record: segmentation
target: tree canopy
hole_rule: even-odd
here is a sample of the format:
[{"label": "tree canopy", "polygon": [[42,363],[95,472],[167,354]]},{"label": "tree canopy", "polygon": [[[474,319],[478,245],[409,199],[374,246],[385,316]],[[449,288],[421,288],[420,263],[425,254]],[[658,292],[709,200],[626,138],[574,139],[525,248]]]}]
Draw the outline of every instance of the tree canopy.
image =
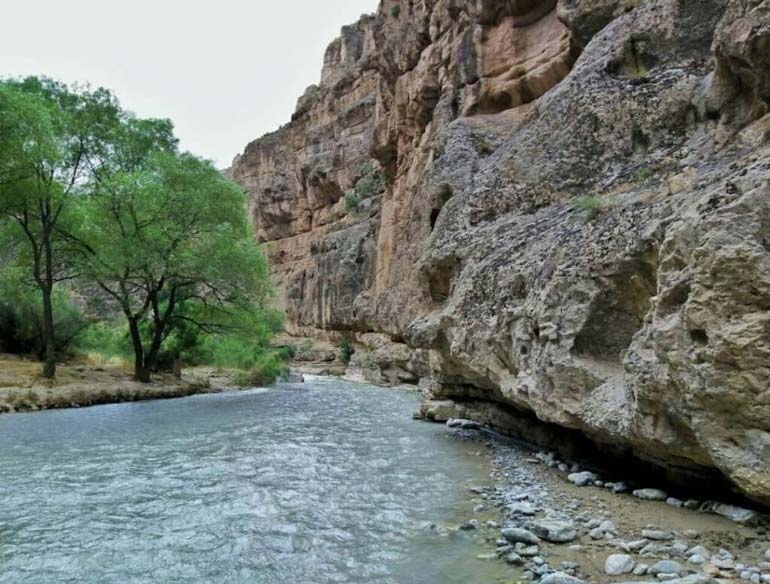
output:
[{"label": "tree canopy", "polygon": [[46,79],[0,80],[0,234],[11,257],[4,260],[26,276],[39,293],[42,307],[41,348],[46,378],[54,376],[57,356],[54,289],[63,283],[88,288],[90,298],[102,297],[126,321],[134,354],[136,380],[147,381],[162,359],[170,338],[181,331],[214,334],[262,335],[268,322],[271,333],[281,325],[269,305],[271,294],[266,263],[255,242],[245,212],[245,198],[241,189],[222,175],[211,163],[179,149],[170,120],[141,119],[122,109],[115,97],[105,89],[73,88]]}]

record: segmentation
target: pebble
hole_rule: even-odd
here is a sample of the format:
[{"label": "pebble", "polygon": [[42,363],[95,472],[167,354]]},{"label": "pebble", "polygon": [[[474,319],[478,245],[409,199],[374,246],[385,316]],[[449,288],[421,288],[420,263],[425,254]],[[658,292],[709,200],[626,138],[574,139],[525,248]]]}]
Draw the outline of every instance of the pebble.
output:
[{"label": "pebble", "polygon": [[653,489],[647,488],[645,489],[640,489],[633,491],[633,495],[638,498],[643,500],[658,501],[665,501],[668,497],[667,493],[663,491],[658,489]]},{"label": "pebble", "polygon": [[512,552],[506,555],[505,560],[508,564],[519,566],[523,565],[524,561],[522,557],[514,552]]},{"label": "pebble", "polygon": [[526,515],[530,516],[534,515],[536,511],[534,507],[531,503],[525,501],[512,503],[508,506],[509,510],[514,514]]},{"label": "pebble", "polygon": [[541,519],[530,522],[528,526],[535,535],[551,543],[567,543],[577,539],[577,533],[573,526],[570,522],[552,519]]},{"label": "pebble", "polygon": [[733,521],[740,523],[745,523],[755,518],[756,514],[754,511],[736,506],[722,503],[716,503],[711,506],[712,511]]},{"label": "pebble", "polygon": [[477,520],[473,519],[466,522],[461,525],[460,526],[460,530],[467,531],[473,530],[477,529],[479,524]]},{"label": "pebble", "polygon": [[673,574],[679,577],[684,571],[683,567],[677,562],[669,560],[661,560],[652,565],[649,569],[649,573],[657,577],[659,574]]},{"label": "pebble", "polygon": [[538,545],[532,545],[528,546],[517,547],[517,553],[523,557],[533,557],[537,556],[540,552]]},{"label": "pebble", "polygon": [[672,497],[670,497],[666,499],[666,503],[671,506],[679,508],[683,507],[684,503],[682,500]]},{"label": "pebble", "polygon": [[502,537],[509,541],[514,543],[535,544],[539,543],[540,539],[532,532],[528,530],[520,528],[503,528],[501,532]]},{"label": "pebble", "polygon": [[605,573],[614,576],[625,574],[632,572],[635,566],[635,562],[630,555],[622,554],[613,554],[608,557],[605,563]]},{"label": "pebble", "polygon": [[637,576],[642,576],[646,574],[649,568],[648,564],[640,563],[638,564],[637,564],[633,571],[633,574]]},{"label": "pebble", "polygon": [[591,472],[587,471],[575,473],[568,475],[567,479],[572,483],[579,487],[591,485],[598,479],[597,475]]},{"label": "pebble", "polygon": [[642,537],[647,539],[659,541],[669,541],[674,539],[673,533],[669,532],[660,530],[648,529],[642,529]]},{"label": "pebble", "polygon": [[540,582],[540,584],[585,584],[584,580],[579,579],[563,572],[555,572],[544,577]]}]

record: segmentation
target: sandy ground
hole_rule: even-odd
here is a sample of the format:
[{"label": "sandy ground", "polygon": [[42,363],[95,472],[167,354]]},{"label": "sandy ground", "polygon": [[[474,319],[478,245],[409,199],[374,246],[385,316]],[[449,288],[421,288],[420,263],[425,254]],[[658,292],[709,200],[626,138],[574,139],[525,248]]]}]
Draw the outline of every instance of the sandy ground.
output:
[{"label": "sandy ground", "polygon": [[119,363],[96,365],[86,362],[69,363],[58,366],[56,379],[52,384],[40,376],[40,363],[2,354],[0,358],[0,413],[7,413],[86,406],[110,403],[179,397],[201,393],[222,391],[235,386],[235,372],[210,368],[193,368],[184,370],[181,379],[169,374],[156,374],[148,385],[133,381],[131,368]]}]

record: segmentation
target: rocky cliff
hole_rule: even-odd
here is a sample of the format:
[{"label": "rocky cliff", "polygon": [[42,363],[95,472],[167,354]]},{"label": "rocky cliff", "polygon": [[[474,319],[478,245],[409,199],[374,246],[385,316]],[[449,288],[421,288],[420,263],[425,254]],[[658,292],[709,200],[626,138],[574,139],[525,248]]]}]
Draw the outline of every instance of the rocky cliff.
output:
[{"label": "rocky cliff", "polygon": [[248,189],[252,220],[268,254],[292,335],[354,337],[360,347],[353,361],[386,381],[420,382],[428,393],[422,414],[439,420],[462,411],[510,432],[532,433],[532,420],[571,430],[607,450],[630,453],[680,476],[726,477],[746,495],[770,505],[770,2],[760,0],[383,0],[377,13],[345,28],[326,52],[321,83],[306,90],[289,125],[250,144],[234,163],[231,174]]}]

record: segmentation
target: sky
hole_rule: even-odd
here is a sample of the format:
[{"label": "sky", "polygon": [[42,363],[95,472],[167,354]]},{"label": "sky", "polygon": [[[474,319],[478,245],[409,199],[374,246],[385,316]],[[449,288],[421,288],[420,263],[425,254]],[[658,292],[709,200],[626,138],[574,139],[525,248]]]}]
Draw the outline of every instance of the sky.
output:
[{"label": "sky", "polygon": [[341,26],[356,21],[361,14],[375,11],[378,0],[89,0],[8,0],[3,7],[3,30],[0,36],[0,76],[45,75],[67,83],[84,82],[113,89],[124,107],[142,117],[161,117],[173,119],[182,148],[214,161],[221,168],[227,167],[248,142],[289,122],[297,100],[307,86],[319,82],[325,48],[338,34]]}]

